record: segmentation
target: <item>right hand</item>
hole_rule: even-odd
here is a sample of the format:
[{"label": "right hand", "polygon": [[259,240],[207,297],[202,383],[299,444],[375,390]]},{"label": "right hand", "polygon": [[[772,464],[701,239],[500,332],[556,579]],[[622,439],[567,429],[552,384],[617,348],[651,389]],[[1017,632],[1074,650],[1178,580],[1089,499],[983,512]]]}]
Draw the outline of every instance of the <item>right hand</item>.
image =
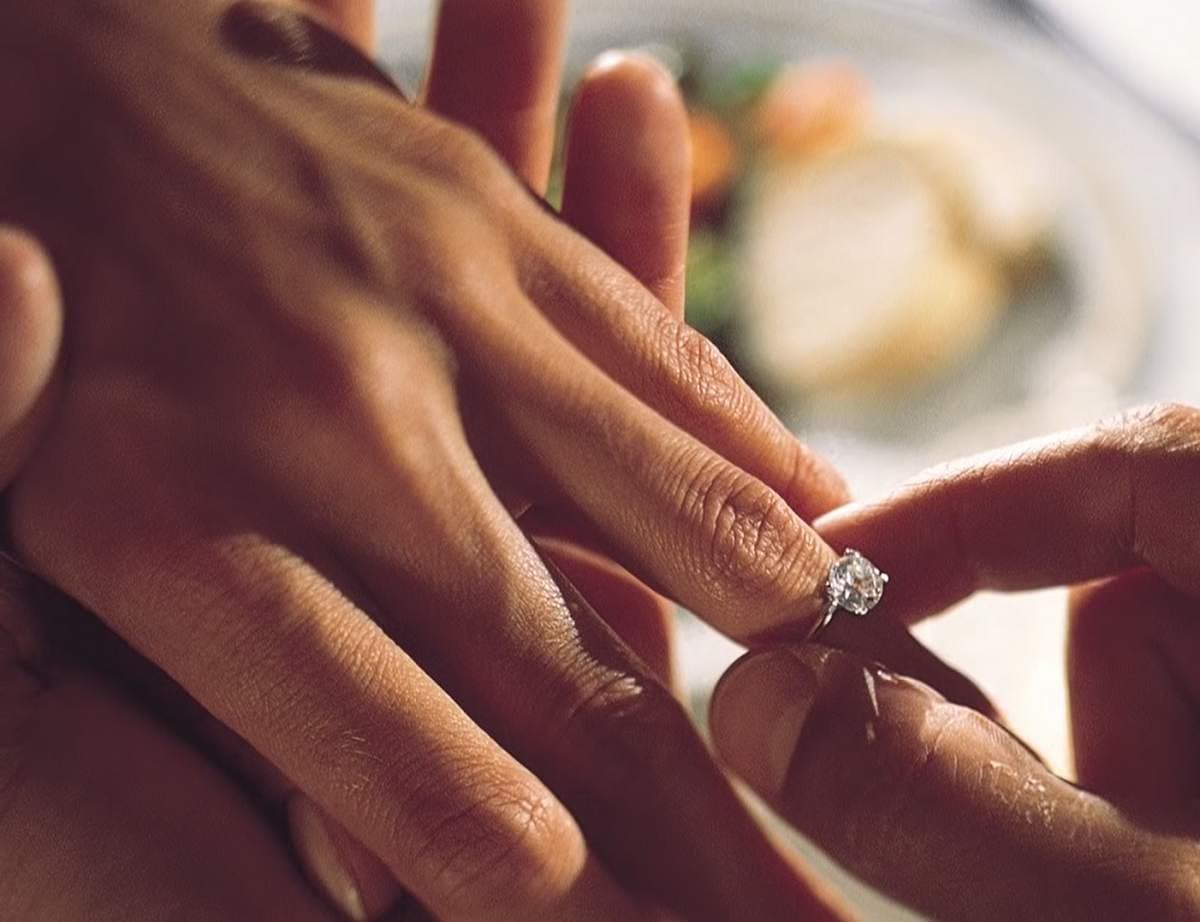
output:
[{"label": "right hand", "polygon": [[714,741],[731,766],[804,834],[867,881],[937,918],[1006,922],[1013,920],[1193,920],[1200,917],[1200,726],[1200,410],[1169,405],[939,468],[877,502],[846,507],[817,522],[828,538],[860,548],[894,576],[883,605],[860,625],[883,620],[914,622],[981,590],[1018,590],[1077,583],[1071,594],[1067,662],[1077,787],[1056,776],[995,720],[954,700],[963,696],[900,676],[864,631],[831,631],[817,644],[750,653],[731,669],[715,691],[712,716]]},{"label": "right hand", "polygon": [[[602,254],[542,211],[474,138],[355,75],[367,69],[302,20],[261,16],[213,2],[146,8],[132,1],[72,0],[4,10],[7,34],[32,37],[3,66],[40,73],[70,59],[24,137],[45,142],[0,152],[38,167],[0,198],[0,211],[39,230],[65,270],[69,360],[47,436],[12,490],[11,532],[25,562],[95,610],[356,835],[436,914],[453,919],[627,917],[633,901],[661,902],[694,918],[832,917],[824,899],[796,880],[733,796],[680,707],[537,552],[514,520],[531,507],[569,508],[631,570],[741,638],[815,620],[831,552],[801,520],[838,502],[840,483],[794,441],[711,348]],[[446,5],[496,23],[560,22],[558,3],[460,3]],[[435,70],[429,102],[511,104],[498,77],[480,85],[440,84]],[[533,148],[508,152],[527,182],[543,182],[545,157]],[[554,107],[545,98],[533,117],[548,124]]]}]

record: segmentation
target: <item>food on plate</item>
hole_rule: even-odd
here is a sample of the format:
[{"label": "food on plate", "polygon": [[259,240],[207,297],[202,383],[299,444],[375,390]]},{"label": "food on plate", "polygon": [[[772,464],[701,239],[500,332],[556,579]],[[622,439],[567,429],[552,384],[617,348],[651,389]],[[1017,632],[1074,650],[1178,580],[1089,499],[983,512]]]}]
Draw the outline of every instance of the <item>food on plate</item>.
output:
[{"label": "food on plate", "polygon": [[870,114],[870,86],[860,70],[844,62],[833,61],[809,64],[783,69],[771,82],[755,108],[756,135],[765,150],[778,155],[808,155],[836,149],[861,138]]},{"label": "food on plate", "polygon": [[1053,175],[1037,142],[1010,119],[926,90],[884,91],[850,63],[827,61],[770,68],[756,65],[734,74],[688,73],[685,82],[693,115],[696,198],[688,296],[689,316],[776,398],[896,396],[945,374],[979,350],[1020,287],[1041,266],[1060,206]]},{"label": "food on plate", "polygon": [[700,214],[725,200],[738,175],[740,154],[735,140],[725,122],[713,113],[702,110],[694,110],[689,113],[689,124],[692,148],[692,186],[693,210]]},{"label": "food on plate", "polygon": [[743,245],[739,265],[745,305],[743,339],[746,354],[776,391],[837,390],[873,391],[941,371],[979,343],[1000,308],[1006,292],[1004,276],[994,261],[961,239],[937,185],[904,149],[872,142],[813,161],[775,161],[758,173],[743,216]]}]

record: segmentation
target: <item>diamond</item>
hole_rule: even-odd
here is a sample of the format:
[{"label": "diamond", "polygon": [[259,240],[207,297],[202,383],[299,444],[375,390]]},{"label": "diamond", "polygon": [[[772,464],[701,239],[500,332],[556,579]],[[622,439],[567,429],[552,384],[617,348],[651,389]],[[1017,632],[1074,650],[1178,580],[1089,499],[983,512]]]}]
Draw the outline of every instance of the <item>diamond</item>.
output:
[{"label": "diamond", "polygon": [[881,599],[888,576],[877,568],[863,555],[852,549],[847,549],[844,555],[833,564],[827,580],[826,590],[831,607],[843,609],[856,615],[864,615],[876,606]]}]

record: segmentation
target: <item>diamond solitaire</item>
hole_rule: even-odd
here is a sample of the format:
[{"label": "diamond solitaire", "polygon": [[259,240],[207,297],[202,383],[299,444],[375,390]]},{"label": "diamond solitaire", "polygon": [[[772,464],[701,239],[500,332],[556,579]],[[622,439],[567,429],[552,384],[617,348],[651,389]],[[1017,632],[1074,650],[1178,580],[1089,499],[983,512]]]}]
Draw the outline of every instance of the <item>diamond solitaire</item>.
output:
[{"label": "diamond solitaire", "polygon": [[888,575],[882,572],[860,553],[852,549],[848,549],[832,566],[826,582],[828,609],[823,619],[816,629],[818,631],[825,627],[839,608],[858,616],[865,615],[878,604],[882,597],[885,585],[888,581]]}]

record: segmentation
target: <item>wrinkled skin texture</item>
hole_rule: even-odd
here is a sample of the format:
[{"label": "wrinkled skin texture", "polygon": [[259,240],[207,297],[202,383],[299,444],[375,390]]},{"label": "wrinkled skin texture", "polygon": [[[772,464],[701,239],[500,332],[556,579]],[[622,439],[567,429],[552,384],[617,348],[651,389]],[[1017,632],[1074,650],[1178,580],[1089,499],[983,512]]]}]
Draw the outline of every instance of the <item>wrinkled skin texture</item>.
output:
[{"label": "wrinkled skin texture", "polygon": [[1092,427],[937,468],[879,502],[846,507],[817,522],[827,539],[859,547],[894,575],[879,617],[910,624],[982,589],[1016,590],[1071,584],[1067,662],[1077,787],[1055,776],[995,719],[942,695],[944,689],[896,675],[869,636],[844,627],[816,644],[754,652],[733,666],[716,691],[712,714],[715,743],[730,764],[784,816],[854,872],[936,918],[993,920],[1194,919],[1200,914],[1200,744],[1195,717],[1200,699],[1200,578],[1196,550],[1200,543],[1200,410],[1172,404],[1134,412]]},{"label": "wrinkled skin texture", "polygon": [[[5,76],[38,76],[39,105],[4,98],[21,130],[3,138],[3,175],[22,177],[0,194],[0,216],[32,228],[49,245],[62,272],[68,310],[64,355],[43,440],[11,490],[10,530],[24,563],[86,604],[374,853],[407,889],[445,918],[629,917],[658,901],[698,918],[835,917],[824,898],[794,874],[747,817],[653,668],[627,648],[516,523],[531,511],[568,519],[572,534],[738,637],[809,624],[819,610],[819,581],[832,553],[801,520],[838,502],[841,484],[785,432],[712,349],[600,250],[547,214],[480,139],[404,101],[324,37],[296,56],[290,30],[271,51],[272,18],[231,21],[225,3],[199,3],[148,13],[141,3],[76,1],[4,11]],[[517,171],[531,184],[544,156],[533,149]],[[250,42],[233,40],[248,20],[267,31]]]}]

